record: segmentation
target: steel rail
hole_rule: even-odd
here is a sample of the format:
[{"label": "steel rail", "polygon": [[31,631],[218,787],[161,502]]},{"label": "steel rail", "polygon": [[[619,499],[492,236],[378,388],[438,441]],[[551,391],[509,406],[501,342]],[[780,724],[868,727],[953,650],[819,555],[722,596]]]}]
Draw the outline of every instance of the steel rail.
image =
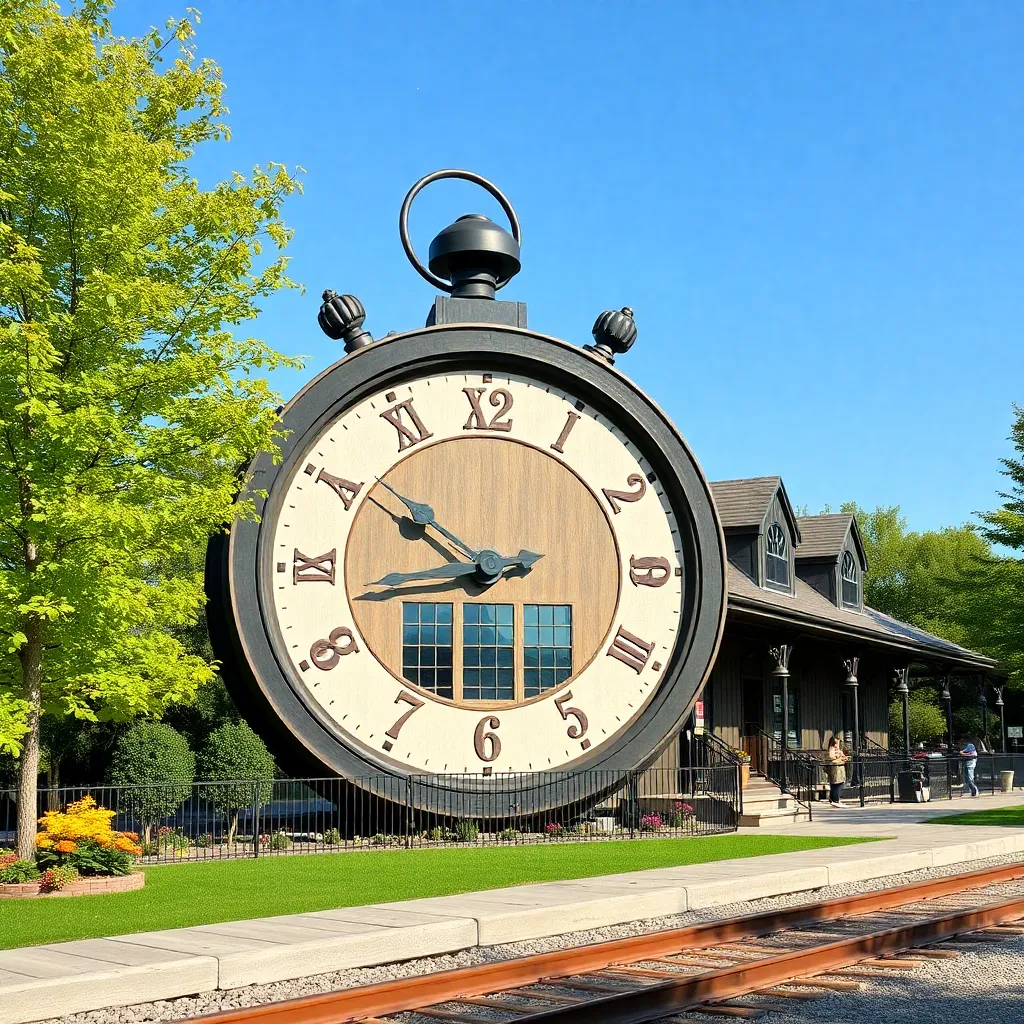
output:
[{"label": "steel rail", "polygon": [[[1024,864],[1012,864],[853,895],[811,904],[591,944],[510,960],[407,978],[198,1017],[193,1021],[227,1024],[258,1021],[262,1024],[343,1024],[426,1007],[463,997],[485,996],[545,980],[606,969],[615,964],[652,960],[669,954],[762,936],[778,931],[846,917],[859,916],[982,887],[1024,878]],[[972,910],[873,934],[891,942],[899,932],[981,912]],[[700,979],[729,975],[783,959],[774,957],[700,974]],[[570,1005],[567,1009],[594,1012],[594,1007],[621,998],[617,995]],[[559,1010],[518,1017],[518,1021],[558,1019]],[[807,950],[795,955],[857,943],[867,935]],[[1024,899],[997,906],[1021,905],[1017,914],[1008,913],[996,924],[1024,914]],[[879,945],[868,953],[890,951],[896,947]],[[823,968],[796,968],[796,974],[812,973]],[[695,984],[699,979],[682,977],[679,984]],[[664,986],[654,985],[640,991],[653,993]],[[705,995],[703,1001],[726,998],[721,995]],[[762,980],[753,987],[761,989],[772,983]],[[583,1015],[570,1019],[587,1020]]]}]

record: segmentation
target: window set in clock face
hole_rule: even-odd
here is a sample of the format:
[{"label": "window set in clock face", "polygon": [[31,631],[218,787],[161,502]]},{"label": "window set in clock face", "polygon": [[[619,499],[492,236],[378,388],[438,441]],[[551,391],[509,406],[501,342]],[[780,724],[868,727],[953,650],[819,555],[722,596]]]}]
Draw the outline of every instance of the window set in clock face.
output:
[{"label": "window set in clock face", "polygon": [[637,439],[579,397],[538,378],[476,371],[427,375],[385,388],[350,406],[301,449],[268,523],[272,550],[267,560],[273,643],[295,686],[330,726],[375,755],[424,772],[537,771],[564,766],[623,731],[656,692],[676,646],[684,601],[679,515]]}]

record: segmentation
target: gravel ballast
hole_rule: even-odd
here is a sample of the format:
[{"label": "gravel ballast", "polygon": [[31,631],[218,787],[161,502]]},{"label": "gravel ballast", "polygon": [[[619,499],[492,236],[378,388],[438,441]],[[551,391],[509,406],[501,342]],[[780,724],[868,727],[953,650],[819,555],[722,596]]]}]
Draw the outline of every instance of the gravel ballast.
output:
[{"label": "gravel ballast", "polygon": [[[91,1011],[52,1019],[44,1024],[122,1024],[177,1020],[217,1012],[512,958],[596,942],[799,905],[1020,861],[1019,854],[892,875],[864,882],[835,885],[779,897],[718,906],[675,915],[527,941],[468,949],[458,953],[366,968],[355,968],[288,981],[213,992],[169,1000]],[[761,1018],[767,1024],[793,1024],[797,1021],[827,1020],[840,1024],[866,1024],[929,1019],[929,1012],[922,1003],[922,991],[936,1004],[932,1012],[970,1016],[971,1024],[1011,1024],[1024,1019],[1024,940],[1009,940],[998,945],[964,946],[966,952],[954,961],[934,961],[910,975],[872,981],[860,992],[831,996]]]}]

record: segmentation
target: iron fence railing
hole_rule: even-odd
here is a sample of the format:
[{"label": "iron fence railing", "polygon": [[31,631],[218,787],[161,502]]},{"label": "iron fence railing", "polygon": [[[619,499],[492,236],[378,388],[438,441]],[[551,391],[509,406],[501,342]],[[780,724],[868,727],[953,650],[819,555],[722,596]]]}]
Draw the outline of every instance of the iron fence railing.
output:
[{"label": "iron fence railing", "polygon": [[[713,835],[736,830],[740,809],[740,786],[735,766],[702,766],[698,768],[654,768],[632,772],[540,773],[470,777],[441,776],[283,779],[272,781],[197,782],[191,785],[119,787],[101,785],[39,790],[36,816],[89,795],[101,806],[114,811],[113,828],[138,834],[144,847],[143,864],[316,852],[470,846],[538,844],[548,842]],[[13,843],[19,810],[13,791],[0,791],[0,846]],[[474,813],[482,790],[489,794],[489,806],[501,810],[484,816]],[[550,805],[551,810],[523,812],[518,797],[528,788],[531,807]],[[452,783],[464,788],[471,780],[478,793],[465,793]]]}]

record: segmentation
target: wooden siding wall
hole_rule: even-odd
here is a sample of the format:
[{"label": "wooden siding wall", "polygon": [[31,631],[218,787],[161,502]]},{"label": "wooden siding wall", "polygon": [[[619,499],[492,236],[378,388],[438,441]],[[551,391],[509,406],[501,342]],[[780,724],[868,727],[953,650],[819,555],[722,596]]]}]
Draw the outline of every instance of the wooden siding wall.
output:
[{"label": "wooden siding wall", "polygon": [[735,534],[726,537],[727,559],[753,581],[759,585],[757,551],[757,533]]},{"label": "wooden siding wall", "polygon": [[[797,695],[800,748],[810,750],[824,750],[832,734],[842,729],[845,671],[842,662],[852,651],[843,651],[842,647],[802,639],[794,642],[790,665],[790,686]],[[744,721],[743,695],[745,679],[760,677],[762,684],[762,719],[765,730],[771,732],[772,663],[768,653],[769,641],[753,639],[734,629],[726,634],[705,695],[712,731],[724,742],[733,747],[741,746]],[[858,673],[861,729],[873,742],[888,746],[888,684],[884,660],[863,659]]]},{"label": "wooden siding wall", "polygon": [[805,582],[834,605],[836,604],[836,564],[832,561],[798,562],[797,570],[799,578]]}]

